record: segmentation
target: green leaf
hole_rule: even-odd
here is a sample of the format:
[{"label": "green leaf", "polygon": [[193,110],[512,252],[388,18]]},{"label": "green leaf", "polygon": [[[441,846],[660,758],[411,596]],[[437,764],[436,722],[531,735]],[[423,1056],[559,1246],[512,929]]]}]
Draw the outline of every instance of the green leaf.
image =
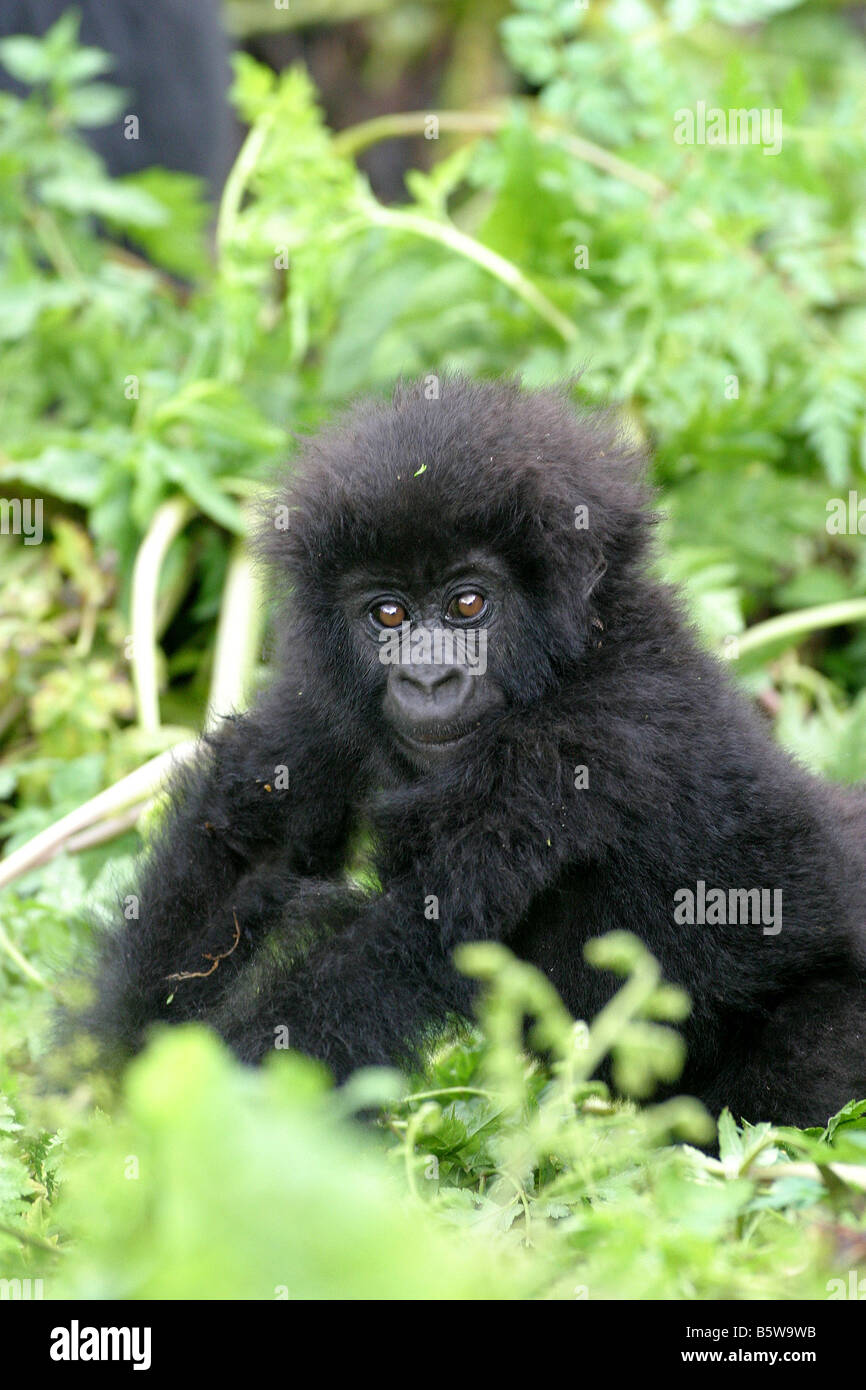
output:
[{"label": "green leaf", "polygon": [[44,42],[32,37],[23,35],[16,35],[0,40],[0,62],[10,75],[23,84],[36,85],[48,82],[54,73],[54,61]]},{"label": "green leaf", "polygon": [[124,110],[126,95],[115,87],[98,83],[90,83],[73,90],[66,99],[65,108],[71,123],[81,128],[101,127],[110,123]]},{"label": "green leaf", "polygon": [[94,502],[100,491],[100,473],[102,461],[97,455],[81,450],[50,446],[36,458],[14,461],[0,466],[0,480],[9,479],[33,489],[38,493],[59,498],[86,506]]},{"label": "green leaf", "polygon": [[165,473],[201,510],[205,515],[209,516],[220,525],[237,534],[243,534],[245,530],[242,511],[237,503],[221,490],[218,482],[211,476],[202,460],[193,453],[177,451],[165,457]]},{"label": "green leaf", "polygon": [[143,189],[128,183],[97,178],[89,179],[72,175],[60,175],[43,181],[40,185],[40,194],[47,204],[78,214],[87,213],[104,217],[119,225],[152,227],[164,224],[168,216],[166,209]]},{"label": "green leaf", "polygon": [[726,1107],[719,1117],[717,1126],[720,1156],[723,1163],[733,1159],[738,1166],[744,1155],[744,1144],[736,1123],[730,1111]]}]

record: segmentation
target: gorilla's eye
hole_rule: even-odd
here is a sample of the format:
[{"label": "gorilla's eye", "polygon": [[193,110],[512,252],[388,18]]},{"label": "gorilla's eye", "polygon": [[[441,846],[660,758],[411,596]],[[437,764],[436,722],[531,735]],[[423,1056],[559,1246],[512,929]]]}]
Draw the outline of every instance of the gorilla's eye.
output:
[{"label": "gorilla's eye", "polygon": [[486,601],[482,595],[473,591],[467,591],[453,598],[447,607],[447,616],[452,619],[465,620],[477,617],[482,613],[486,606]]},{"label": "gorilla's eye", "polygon": [[403,622],[408,620],[408,615],[403,605],[395,600],[387,600],[376,605],[370,610],[373,621],[381,627],[390,628],[399,627]]}]

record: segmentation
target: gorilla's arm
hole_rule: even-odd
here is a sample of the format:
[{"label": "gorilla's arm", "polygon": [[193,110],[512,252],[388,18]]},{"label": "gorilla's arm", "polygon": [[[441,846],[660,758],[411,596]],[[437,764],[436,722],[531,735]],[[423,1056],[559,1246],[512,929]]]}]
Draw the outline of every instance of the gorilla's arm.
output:
[{"label": "gorilla's arm", "polygon": [[349,803],[358,771],[324,721],[287,682],[281,682],[249,715],[229,720],[204,740],[192,763],[178,770],[169,789],[169,807],[139,877],[131,920],[100,934],[96,997],[82,1021],[98,1039],[135,1051],[149,1022],[198,1016],[219,998],[298,888],[303,875],[332,873],[344,858],[349,825]]},{"label": "gorilla's arm", "polygon": [[[474,986],[454,970],[450,955],[458,942],[494,937],[506,940],[539,892],[551,883],[574,850],[575,805],[567,789],[567,766],[548,727],[545,739],[524,710],[518,719],[500,721],[487,758],[477,750],[467,764],[380,797],[375,821],[384,845],[411,847],[389,878],[389,855],[378,865],[384,893],[369,899],[332,889],[327,903],[312,888],[283,915],[279,928],[207,1019],[245,1061],[259,1061],[276,1046],[290,1046],[326,1062],[340,1081],[358,1066],[416,1061],[428,1028],[470,1012]],[[297,949],[307,923],[313,943],[305,954]],[[521,788],[520,821],[512,813],[515,784]],[[330,927],[329,939],[322,945],[323,927]],[[522,727],[523,738],[506,739]]]},{"label": "gorilla's arm", "polygon": [[[245,1062],[259,1062],[275,1048],[293,1047],[326,1063],[340,1082],[360,1066],[417,1063],[426,1033],[451,1017],[470,1013],[473,987],[455,971],[434,927],[419,913],[406,913],[407,903],[398,894],[386,894],[361,906],[347,894],[344,902],[310,904],[311,915],[296,922],[294,931],[282,928],[251,961],[218,1007],[205,1017]],[[315,921],[315,945],[299,960],[297,944],[310,920]],[[331,928],[331,940],[321,944],[324,925]]]}]

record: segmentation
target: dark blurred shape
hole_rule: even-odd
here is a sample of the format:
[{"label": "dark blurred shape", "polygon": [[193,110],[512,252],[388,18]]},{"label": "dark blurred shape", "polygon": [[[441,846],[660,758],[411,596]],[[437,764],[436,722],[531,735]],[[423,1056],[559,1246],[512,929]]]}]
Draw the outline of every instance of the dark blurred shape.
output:
[{"label": "dark blurred shape", "polygon": [[[124,139],[124,114],[107,126],[82,132],[114,175],[129,174],[154,165],[195,174],[207,181],[212,197],[218,197],[237,146],[236,126],[228,98],[230,75],[228,40],[222,26],[220,0],[74,0],[0,0],[0,38],[22,33],[40,37],[70,8],[81,15],[80,38],[83,44],[100,48],[113,55],[114,67],[104,78],[129,93],[125,112],[139,117],[139,139]],[[0,67],[0,88],[21,94],[25,90]]]},{"label": "dark blurred shape", "polygon": [[[312,76],[329,125],[336,131],[390,112],[414,109],[439,110],[441,85],[451,54],[448,31],[400,67],[379,62],[369,26],[361,21],[334,24],[309,24],[282,31],[248,34],[242,45],[254,58],[278,72],[301,61]],[[409,195],[403,179],[406,171],[413,168],[429,169],[436,145],[420,136],[379,141],[361,153],[357,164],[368,175],[375,195],[386,203],[403,202]]]}]

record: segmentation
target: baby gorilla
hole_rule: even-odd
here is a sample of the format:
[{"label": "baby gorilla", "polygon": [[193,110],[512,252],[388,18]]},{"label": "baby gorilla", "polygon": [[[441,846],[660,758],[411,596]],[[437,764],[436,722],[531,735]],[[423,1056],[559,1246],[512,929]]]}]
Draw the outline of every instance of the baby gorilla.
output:
[{"label": "baby gorilla", "polygon": [[[281,589],[280,654],[269,690],[248,714],[226,721],[175,780],[170,808],[140,878],[140,920],[104,937],[96,998],[86,1023],[110,1052],[128,1056],[153,1021],[205,1020],[250,1062],[287,1043],[326,1061],[340,1080],[358,1065],[411,1062],[443,1021],[472,1012],[472,986],[451,966],[452,949],[461,941],[498,939],[546,973],[574,1015],[591,1019],[617,985],[583,961],[586,939],[619,927],[636,932],[693,1000],[682,1089],[748,1119],[815,1125],[866,1087],[866,799],[812,778],[780,751],[714,659],[700,651],[670,592],[647,573],[651,514],[638,460],[606,419],[576,418],[562,394],[455,379],[430,400],[421,385],[399,390],[392,404],[366,403],[307,444],[263,527],[263,546]],[[371,830],[380,891],[363,895],[344,886],[344,871],[359,824]]]}]

